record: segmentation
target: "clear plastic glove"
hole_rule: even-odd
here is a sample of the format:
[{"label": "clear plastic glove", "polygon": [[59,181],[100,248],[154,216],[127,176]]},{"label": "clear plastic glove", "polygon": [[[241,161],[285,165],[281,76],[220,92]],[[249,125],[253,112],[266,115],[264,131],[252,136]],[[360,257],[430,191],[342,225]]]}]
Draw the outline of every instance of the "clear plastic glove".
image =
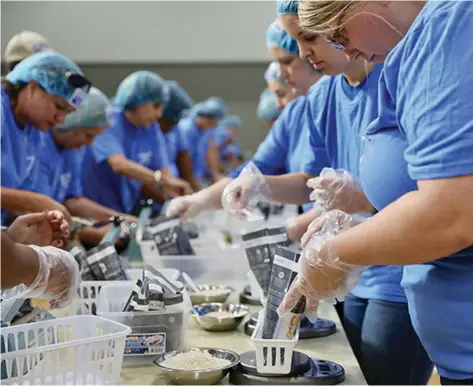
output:
[{"label": "clear plastic glove", "polygon": [[67,251],[50,246],[40,247],[33,245],[28,246],[35,251],[39,260],[39,269],[36,278],[32,284],[28,286],[23,284],[2,292],[2,299],[7,300],[14,298],[35,298],[49,300],[51,307],[56,308],[63,307],[71,303],[76,296],[81,279],[80,278],[79,267],[73,256]]},{"label": "clear plastic glove", "polygon": [[60,211],[52,210],[54,211],[45,211],[41,213],[35,213],[23,215],[18,217],[7,230],[7,234],[14,242],[22,244],[30,244],[42,246],[52,245],[56,247],[61,248],[65,246],[69,237],[69,225],[64,216]]},{"label": "clear plastic glove", "polygon": [[254,163],[249,162],[241,172],[239,176],[228,184],[223,191],[221,199],[222,207],[231,214],[236,214],[246,216],[257,212],[257,204],[261,201],[269,201],[271,198],[271,192],[263,174],[259,170]]},{"label": "clear plastic glove", "polygon": [[324,213],[312,222],[307,232],[302,239],[303,252],[299,261],[299,273],[284,298],[278,310],[279,315],[289,312],[301,296],[305,296],[307,300],[306,312],[308,316],[316,312],[320,300],[331,302],[335,299],[342,300],[358,282],[359,278],[365,267],[353,266],[342,263],[336,255],[334,250],[325,244],[331,240],[338,234],[360,223],[363,219],[352,216],[337,210]]},{"label": "clear plastic glove", "polygon": [[338,209],[348,213],[355,213],[359,212],[370,213],[375,210],[367,198],[360,184],[348,171],[341,169],[324,168],[318,177],[307,180],[307,187],[314,189],[310,196],[310,199],[320,205],[324,210],[329,211],[334,209]]},{"label": "clear plastic glove", "polygon": [[209,210],[218,209],[216,203],[213,203],[210,195],[204,190],[200,191],[200,192],[189,195],[178,197],[173,199],[169,204],[166,211],[166,216],[169,217],[179,216],[182,221],[186,221],[191,218],[195,217],[205,210]]}]

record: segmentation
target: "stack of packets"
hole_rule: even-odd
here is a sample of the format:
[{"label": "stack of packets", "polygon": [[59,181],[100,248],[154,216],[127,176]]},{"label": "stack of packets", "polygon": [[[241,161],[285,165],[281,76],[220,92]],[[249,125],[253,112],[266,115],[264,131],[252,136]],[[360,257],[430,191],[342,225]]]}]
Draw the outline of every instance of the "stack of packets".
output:
[{"label": "stack of packets", "polygon": [[161,216],[151,220],[146,230],[147,235],[153,239],[157,246],[159,254],[164,256],[167,255],[182,256],[195,255],[192,247],[190,243],[188,234],[182,229],[180,221],[178,217],[171,217]]},{"label": "stack of packets", "polygon": [[285,227],[280,227],[276,228],[265,228],[242,235],[243,243],[250,267],[263,292],[264,296],[267,297],[270,284],[271,270],[276,249],[280,246],[284,246],[288,244],[287,233]]},{"label": "stack of packets", "polygon": [[104,242],[93,248],[88,251],[72,243],[69,244],[68,250],[73,256],[79,264],[82,280],[88,281],[128,280],[125,270],[126,268],[124,262],[117,253],[114,245],[109,242]]},{"label": "stack of packets", "polygon": [[135,287],[124,307],[123,312],[135,312],[162,311],[168,306],[183,303],[184,299],[183,295],[184,287],[183,283],[170,281],[158,271],[149,265],[145,265],[143,270],[142,277],[137,280]]},{"label": "stack of packets", "polygon": [[294,338],[301,318],[305,310],[305,298],[301,298],[294,307],[289,314],[282,318],[278,317],[277,310],[287,292],[298,273],[298,262],[301,255],[300,251],[297,251],[287,247],[278,247],[274,257],[271,273],[269,288],[264,313],[264,323],[262,337],[264,339],[273,339],[290,340]]}]

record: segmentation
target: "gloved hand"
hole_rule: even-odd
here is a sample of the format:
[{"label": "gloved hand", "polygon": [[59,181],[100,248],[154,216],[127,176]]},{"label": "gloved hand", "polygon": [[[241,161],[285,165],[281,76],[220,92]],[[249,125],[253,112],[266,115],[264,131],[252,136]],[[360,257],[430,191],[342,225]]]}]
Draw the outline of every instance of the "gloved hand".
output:
[{"label": "gloved hand", "polygon": [[50,246],[40,247],[33,245],[28,246],[35,251],[39,261],[39,268],[35,280],[30,284],[22,284],[8,290],[2,292],[2,299],[7,300],[14,298],[35,298],[49,300],[50,306],[54,308],[63,307],[69,304],[77,295],[78,288],[81,280],[80,278],[79,267],[73,256],[67,251]]},{"label": "gloved hand", "polygon": [[324,168],[318,177],[307,180],[307,187],[314,189],[310,196],[311,200],[319,204],[324,210],[329,211],[334,209],[338,209],[347,213],[358,213],[356,212],[372,213],[374,208],[367,198],[360,184],[348,171],[341,169]]},{"label": "gloved hand", "polygon": [[263,174],[259,170],[254,163],[249,162],[241,172],[239,176],[228,184],[223,191],[221,199],[223,209],[233,214],[245,215],[256,212],[256,206],[259,201],[268,201],[271,197],[271,192]]},{"label": "gloved hand", "polygon": [[166,211],[166,216],[169,217],[179,216],[182,221],[186,221],[191,218],[197,216],[201,212],[205,210],[209,210],[216,209],[218,205],[212,202],[211,196],[204,189],[196,193],[189,195],[178,197],[173,199],[169,204]]},{"label": "gloved hand", "polygon": [[343,263],[339,260],[333,248],[330,247],[330,241],[338,234],[364,221],[337,210],[322,214],[311,223],[307,232],[302,239],[303,252],[299,261],[299,272],[295,280],[286,294],[278,310],[281,315],[291,310],[301,296],[305,296],[307,300],[306,307],[306,314],[311,315],[316,311],[320,300],[331,301],[335,299],[341,300],[358,282],[360,276],[365,267],[353,266]]},{"label": "gloved hand", "polygon": [[186,181],[182,179],[175,178],[169,177],[163,177],[161,180],[162,185],[166,194],[172,198],[193,193],[193,190],[190,184]]},{"label": "gloved hand", "polygon": [[45,211],[41,213],[35,213],[23,215],[18,217],[7,230],[8,236],[15,242],[22,244],[32,244],[42,246],[52,245],[59,248],[65,246],[69,237],[69,226],[63,215],[60,211],[52,210],[54,211]]}]

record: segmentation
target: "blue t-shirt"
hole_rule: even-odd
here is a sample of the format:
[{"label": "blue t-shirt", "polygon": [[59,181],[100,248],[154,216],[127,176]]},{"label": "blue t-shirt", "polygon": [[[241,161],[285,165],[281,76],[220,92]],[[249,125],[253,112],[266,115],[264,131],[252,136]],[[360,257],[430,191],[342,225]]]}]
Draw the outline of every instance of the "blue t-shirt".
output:
[{"label": "blue t-shirt", "polygon": [[159,126],[156,122],[148,127],[137,127],[133,125],[126,119],[125,114],[122,112],[115,117],[113,124],[107,131],[96,137],[92,145],[87,149],[83,159],[82,172],[82,184],[84,196],[100,204],[121,212],[130,213],[140,200],[142,183],[136,180],[115,173],[107,162],[108,157],[115,155],[122,155],[128,159],[152,170],[167,168],[169,164],[164,137]]},{"label": "blue t-shirt", "polygon": [[[379,117],[368,127],[361,167],[361,179],[367,195],[376,208],[381,209],[406,193],[417,189],[416,181],[447,178],[473,174],[473,43],[473,7],[471,2],[432,2],[426,4],[405,36],[387,57],[379,86]],[[441,376],[454,379],[473,378],[473,246],[451,256],[423,264],[405,266],[402,281],[407,296],[412,323],[423,344]]]},{"label": "blue t-shirt", "polygon": [[[1,185],[8,188],[25,190],[23,186],[27,178],[32,178],[35,173],[38,153],[45,134],[28,123],[25,127],[19,127],[15,119],[9,96],[2,86],[1,96],[2,100],[1,127]],[[2,225],[6,225],[6,211],[2,209],[1,215],[2,219]]]},{"label": "blue t-shirt", "polygon": [[177,164],[177,160],[179,153],[188,150],[187,145],[182,138],[181,133],[177,125],[175,125],[167,132],[163,134],[165,139],[169,162],[169,168],[172,176],[176,178],[180,178],[179,170]]},{"label": "blue t-shirt", "polygon": [[44,140],[40,148],[38,157],[36,178],[32,179],[28,178],[23,189],[43,194],[50,197],[58,202],[62,203],[69,198],[82,196],[81,165],[81,161],[80,157],[81,153],[79,149],[60,149],[56,144],[50,131],[44,135]]},{"label": "blue t-shirt", "polygon": [[[326,149],[330,161],[331,167],[345,169],[357,178],[359,177],[359,166],[362,147],[362,137],[369,123],[377,116],[378,106],[378,82],[382,69],[382,65],[376,65],[362,84],[355,86],[349,85],[344,76],[327,77],[318,82],[308,96],[311,108],[309,111],[312,131],[315,135],[311,136],[310,142],[313,149]],[[360,298],[384,300],[396,302],[406,302],[405,293],[400,284],[402,277],[402,267],[394,266],[373,266],[364,271],[360,279],[358,286],[353,289],[352,293]],[[318,163],[311,153],[306,153],[306,160],[308,164]]]},{"label": "blue t-shirt", "polygon": [[[309,128],[311,124],[307,112],[308,106],[308,98],[300,96],[289,103],[284,109],[272,127],[265,139],[259,146],[255,154],[251,160],[259,169],[265,175],[280,175],[288,173],[294,173],[305,172],[311,175],[318,175],[324,167],[328,167],[329,163],[325,148],[321,149],[311,148],[309,141],[310,133]],[[311,153],[312,157],[318,162],[309,163],[305,162],[304,158],[306,153]],[[230,175],[235,178],[244,167],[244,165]],[[313,203],[308,203],[302,207],[307,211],[313,207]],[[311,90],[315,88],[316,84]]]}]

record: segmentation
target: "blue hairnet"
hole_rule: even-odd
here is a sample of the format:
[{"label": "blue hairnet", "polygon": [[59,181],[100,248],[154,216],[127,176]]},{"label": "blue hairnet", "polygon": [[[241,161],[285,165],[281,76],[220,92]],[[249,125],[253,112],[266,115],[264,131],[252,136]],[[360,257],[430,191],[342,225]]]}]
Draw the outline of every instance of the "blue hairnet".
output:
[{"label": "blue hairnet", "polygon": [[266,43],[268,48],[272,46],[278,47],[291,54],[299,57],[299,51],[297,42],[291,38],[281,24],[280,20],[276,19],[273,23],[271,23],[267,30],[266,39]]},{"label": "blue hairnet", "polygon": [[175,81],[169,81],[167,82],[169,89],[169,99],[165,108],[163,112],[163,117],[171,122],[177,122],[181,119],[182,115],[185,110],[189,110],[193,106],[193,101],[184,89]]},{"label": "blue hairnet", "polygon": [[241,128],[243,125],[241,118],[235,115],[229,115],[231,116],[227,116],[220,121],[220,125],[227,128],[233,127],[237,128]]},{"label": "blue hairnet", "polygon": [[280,114],[282,110],[278,107],[276,95],[269,89],[265,89],[260,96],[259,103],[257,109],[257,115],[259,119],[263,120],[272,121],[277,119]]},{"label": "blue hairnet", "polygon": [[224,118],[226,114],[226,109],[223,109],[221,104],[217,103],[216,101],[209,98],[203,102],[200,103],[194,106],[192,110],[192,114],[194,117],[197,116],[206,117],[215,119],[220,120]]},{"label": "blue hairnet", "polygon": [[287,15],[297,15],[298,13],[298,9],[299,1],[297,0],[277,0],[277,14],[278,16]]},{"label": "blue hairnet", "polygon": [[102,93],[99,89],[92,87],[89,92],[87,98],[79,109],[67,115],[65,122],[55,127],[55,130],[60,131],[65,131],[87,127],[97,127],[108,126],[108,121],[107,114],[108,110],[111,106],[111,102],[106,95]]},{"label": "blue hairnet", "polygon": [[83,89],[75,88],[69,85],[69,80],[66,74],[69,73],[83,74],[79,67],[68,58],[56,52],[41,52],[32,55],[21,61],[11,72],[6,75],[6,79],[11,83],[16,85],[21,84],[25,84],[31,81],[35,81],[49,94],[57,95],[65,100],[77,109],[86,97],[87,90]]},{"label": "blue hairnet", "polygon": [[222,112],[223,116],[229,115],[228,114],[228,108],[226,104],[223,99],[217,96],[213,96],[206,99],[206,102],[216,103],[214,104],[218,105]]},{"label": "blue hairnet", "polygon": [[268,67],[266,71],[265,70],[264,78],[266,82],[274,81],[279,82],[284,84],[286,83],[284,79],[279,76],[279,63],[275,62],[271,62]]},{"label": "blue hairnet", "polygon": [[137,71],[125,78],[119,85],[114,98],[114,105],[120,107],[125,110],[129,110],[146,103],[166,103],[169,99],[169,87],[164,79],[155,73],[148,71]]}]

